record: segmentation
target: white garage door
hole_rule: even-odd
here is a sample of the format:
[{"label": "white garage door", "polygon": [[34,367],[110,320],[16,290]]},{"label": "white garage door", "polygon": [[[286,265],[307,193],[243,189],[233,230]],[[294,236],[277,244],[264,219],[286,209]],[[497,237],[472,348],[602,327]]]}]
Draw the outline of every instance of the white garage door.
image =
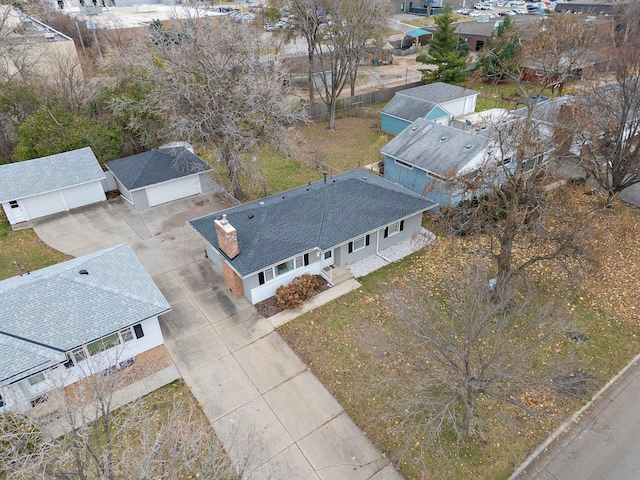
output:
[{"label": "white garage door", "polygon": [[201,187],[199,175],[193,175],[168,182],[152,186],[146,188],[147,196],[150,207],[178,199],[201,193]]},{"label": "white garage door", "polygon": [[63,193],[69,209],[75,208],[86,205],[106,200],[106,198],[100,181],[76,186],[63,190]]},{"label": "white garage door", "polygon": [[36,218],[64,211],[66,210],[60,190],[48,193],[39,195],[21,200],[21,204],[23,211],[25,211],[30,219]]}]

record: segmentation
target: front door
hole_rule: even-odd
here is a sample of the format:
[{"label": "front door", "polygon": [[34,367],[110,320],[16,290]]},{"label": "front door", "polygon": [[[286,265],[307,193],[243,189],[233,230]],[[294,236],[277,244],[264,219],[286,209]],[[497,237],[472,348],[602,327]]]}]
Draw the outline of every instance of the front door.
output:
[{"label": "front door", "polygon": [[22,209],[20,205],[17,200],[13,200],[9,202],[10,212],[8,212],[8,217],[12,217],[10,219],[12,224],[19,223],[26,221],[26,218]]},{"label": "front door", "polygon": [[331,265],[334,263],[333,252],[333,250],[327,250],[323,252],[322,265],[323,268]]}]

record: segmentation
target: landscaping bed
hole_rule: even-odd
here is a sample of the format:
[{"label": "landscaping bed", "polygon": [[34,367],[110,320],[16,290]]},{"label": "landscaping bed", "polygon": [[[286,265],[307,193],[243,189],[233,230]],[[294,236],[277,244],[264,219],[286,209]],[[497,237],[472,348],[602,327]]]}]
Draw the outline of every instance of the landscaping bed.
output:
[{"label": "landscaping bed", "polygon": [[[274,296],[270,297],[255,305],[257,312],[266,318],[270,317],[285,310],[285,309],[278,304],[277,298],[274,294]],[[326,290],[330,287],[324,278],[318,275],[314,276],[318,279],[318,286],[314,289],[315,291],[314,296]]]}]

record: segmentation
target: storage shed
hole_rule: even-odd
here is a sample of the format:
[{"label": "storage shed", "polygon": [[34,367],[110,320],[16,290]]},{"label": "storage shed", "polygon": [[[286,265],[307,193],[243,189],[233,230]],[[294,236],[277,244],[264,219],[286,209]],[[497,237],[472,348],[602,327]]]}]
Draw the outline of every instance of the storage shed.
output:
[{"label": "storage shed", "polygon": [[209,179],[211,167],[188,149],[183,147],[156,149],[106,163],[108,168],[113,173],[118,188],[123,198],[133,205],[136,210],[144,210],[160,204],[202,193],[209,190]]},{"label": "storage shed", "polygon": [[94,203],[106,200],[103,184],[105,174],[90,147],[22,162],[0,165],[0,201],[10,224],[15,224]]}]

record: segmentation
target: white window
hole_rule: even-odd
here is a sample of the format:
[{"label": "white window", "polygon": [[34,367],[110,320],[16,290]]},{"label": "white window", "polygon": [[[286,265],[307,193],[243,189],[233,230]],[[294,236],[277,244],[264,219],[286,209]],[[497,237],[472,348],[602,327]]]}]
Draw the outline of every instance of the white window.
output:
[{"label": "white window", "polygon": [[388,236],[391,236],[399,232],[399,222],[397,222],[390,225],[389,224],[388,231]]},{"label": "white window", "polygon": [[76,364],[85,360],[86,360],[87,356],[88,356],[83,346],[80,347],[78,347],[71,352],[75,361]]},{"label": "white window", "polygon": [[365,236],[358,238],[353,241],[353,251],[356,251],[364,248],[365,246]]},{"label": "white window", "polygon": [[273,268],[270,268],[258,273],[259,284],[262,285],[269,281],[273,280],[274,276],[273,272]]},{"label": "white window", "polygon": [[131,328],[128,328],[120,332],[121,338],[123,343],[126,343],[133,340],[134,336]]},{"label": "white window", "polygon": [[293,259],[291,259],[276,266],[275,269],[275,275],[276,277],[287,273],[288,272],[292,271],[294,268],[294,263]]},{"label": "white window", "polygon": [[87,349],[92,356],[109,349],[119,344],[120,344],[120,338],[118,334],[114,333],[91,343],[87,344]]},{"label": "white window", "polygon": [[27,379],[30,385],[35,385],[45,380],[45,378],[44,373],[41,372],[32,376]]},{"label": "white window", "polygon": [[304,266],[304,258],[303,256],[299,256],[295,258],[295,267],[296,269],[301,268]]}]

